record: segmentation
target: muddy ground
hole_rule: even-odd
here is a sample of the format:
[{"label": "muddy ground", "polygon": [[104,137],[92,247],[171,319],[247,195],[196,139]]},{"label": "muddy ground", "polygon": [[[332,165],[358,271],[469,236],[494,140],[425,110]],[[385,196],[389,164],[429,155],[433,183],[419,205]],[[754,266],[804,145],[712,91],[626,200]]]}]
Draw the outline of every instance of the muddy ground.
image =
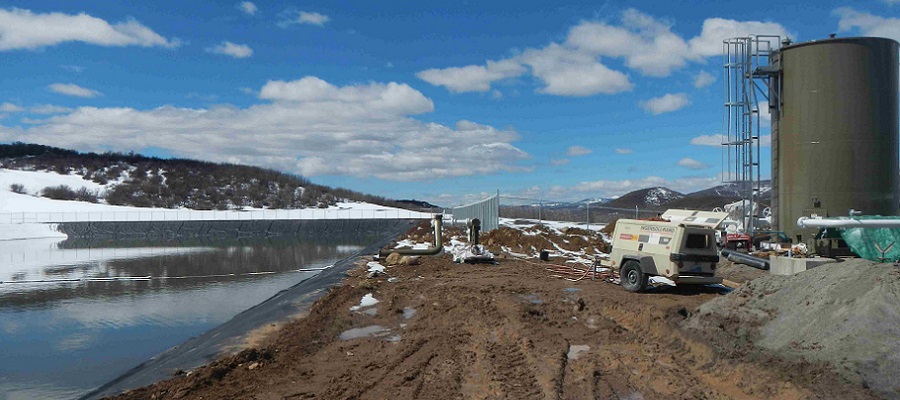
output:
[{"label": "muddy ground", "polygon": [[[575,282],[555,277],[546,269],[552,263],[503,257],[496,266],[453,264],[447,256],[423,258],[420,265],[387,267],[384,275],[368,279],[364,259],[359,268],[312,307],[306,317],[287,324],[254,347],[188,373],[180,372],[173,379],[123,394],[122,399],[549,399],[719,399],[734,398],[785,399],[822,398],[858,399],[875,398],[869,390],[838,375],[830,365],[783,360],[730,335],[715,335],[684,329],[685,321],[701,304],[724,295],[718,288],[663,288],[636,295],[605,281],[585,279]],[[369,293],[380,303],[351,311]]]}]

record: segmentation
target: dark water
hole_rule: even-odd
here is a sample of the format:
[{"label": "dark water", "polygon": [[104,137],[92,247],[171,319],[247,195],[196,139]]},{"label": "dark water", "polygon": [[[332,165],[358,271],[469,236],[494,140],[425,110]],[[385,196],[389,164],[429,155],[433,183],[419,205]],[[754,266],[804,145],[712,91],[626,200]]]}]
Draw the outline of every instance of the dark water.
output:
[{"label": "dark water", "polygon": [[200,240],[180,243],[94,242],[34,240],[0,242],[0,399],[65,399],[74,398],[118,376],[132,367],[165,350],[228,320],[236,314],[317,273],[297,270],[325,267],[359,250],[367,244],[355,239],[332,240],[328,243],[291,238],[212,242]]}]

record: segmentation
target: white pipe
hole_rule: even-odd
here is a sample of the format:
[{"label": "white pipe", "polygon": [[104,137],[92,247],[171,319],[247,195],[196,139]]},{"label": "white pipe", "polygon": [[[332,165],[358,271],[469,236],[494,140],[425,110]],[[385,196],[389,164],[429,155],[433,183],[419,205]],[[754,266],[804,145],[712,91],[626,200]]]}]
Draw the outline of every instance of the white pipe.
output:
[{"label": "white pipe", "polygon": [[797,221],[797,226],[801,228],[852,228],[856,227],[861,228],[900,228],[900,219],[869,219],[861,220],[845,218],[836,218],[830,219],[818,218],[800,217]]}]

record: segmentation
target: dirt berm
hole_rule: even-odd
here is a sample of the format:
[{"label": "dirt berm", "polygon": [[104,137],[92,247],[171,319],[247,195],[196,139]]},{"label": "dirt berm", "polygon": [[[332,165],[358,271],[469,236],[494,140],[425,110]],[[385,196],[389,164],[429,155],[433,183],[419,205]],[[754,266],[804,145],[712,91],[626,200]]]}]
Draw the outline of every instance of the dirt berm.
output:
[{"label": "dirt berm", "polygon": [[[577,282],[555,277],[546,269],[551,263],[505,258],[497,265],[459,265],[444,257],[422,258],[419,265],[387,267],[383,275],[367,279],[366,261],[312,307],[307,317],[291,322],[258,346],[165,381],[120,395],[124,399],[641,399],[793,399],[816,398],[867,399],[877,396],[854,380],[844,378],[829,365],[800,359],[785,360],[769,353],[721,351],[722,345],[753,347],[741,338],[717,333],[714,341],[706,330],[683,330],[687,317],[703,303],[724,296],[713,289],[657,289],[645,294],[628,293],[618,286],[588,277]],[[360,307],[370,297],[379,303]]]},{"label": "dirt berm", "polygon": [[702,305],[687,323],[688,327],[705,333],[730,355],[741,357],[754,351],[752,345],[767,349],[789,358],[828,362],[836,366],[837,372],[844,378],[870,388],[885,398],[900,399],[900,267],[891,263],[884,264],[857,259],[822,266],[791,276],[766,276],[749,281],[730,295],[720,297]]}]

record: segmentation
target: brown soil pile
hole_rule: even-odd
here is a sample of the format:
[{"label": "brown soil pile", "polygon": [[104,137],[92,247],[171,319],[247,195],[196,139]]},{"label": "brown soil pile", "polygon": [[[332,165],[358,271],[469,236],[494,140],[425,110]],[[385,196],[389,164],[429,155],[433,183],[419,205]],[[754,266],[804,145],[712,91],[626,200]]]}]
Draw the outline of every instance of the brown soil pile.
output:
[{"label": "brown soil pile", "polygon": [[[536,257],[541,250],[556,252],[560,249],[573,252],[582,252],[588,255],[609,252],[609,245],[598,232],[573,227],[559,230],[543,225],[535,225],[517,229],[503,226],[480,236],[480,242],[487,249],[496,254],[502,254],[505,248],[512,252]],[[417,243],[434,243],[434,230],[430,221],[423,221],[408,232],[405,238]],[[463,242],[467,242],[467,231],[464,227],[444,225],[442,233],[444,245],[449,245],[451,240],[455,239]],[[397,242],[393,242],[390,248],[394,248]]]},{"label": "brown soil pile", "polygon": [[765,276],[769,276],[768,271],[763,270],[737,263],[732,262],[722,257],[716,268],[716,275],[732,282],[741,283]]},{"label": "brown soil pile", "polygon": [[[544,263],[502,258],[499,265],[454,264],[447,257],[423,257],[420,265],[387,267],[384,275],[367,280],[365,268],[360,268],[313,306],[307,317],[289,323],[262,347],[251,349],[166,381],[121,395],[121,399],[462,399],[534,399],[635,398],[656,399],[696,398],[715,399],[740,398],[790,399],[811,398],[874,398],[870,392],[841,378],[828,366],[801,361],[788,361],[754,353],[721,353],[708,344],[712,339],[704,333],[687,333],[680,327],[697,306],[722,295],[701,289],[658,289],[652,293],[634,294],[606,282],[584,280],[576,282],[551,278]],[[381,302],[353,310],[368,293]]]},{"label": "brown soil pile", "polygon": [[481,243],[494,253],[502,253],[504,248],[515,253],[531,255],[535,255],[542,250],[555,251],[559,249],[575,252],[582,252],[588,255],[609,252],[609,246],[598,233],[579,228],[569,228],[558,230],[543,225],[537,225],[522,229],[517,229],[506,227],[501,227],[488,233],[481,238]]}]

